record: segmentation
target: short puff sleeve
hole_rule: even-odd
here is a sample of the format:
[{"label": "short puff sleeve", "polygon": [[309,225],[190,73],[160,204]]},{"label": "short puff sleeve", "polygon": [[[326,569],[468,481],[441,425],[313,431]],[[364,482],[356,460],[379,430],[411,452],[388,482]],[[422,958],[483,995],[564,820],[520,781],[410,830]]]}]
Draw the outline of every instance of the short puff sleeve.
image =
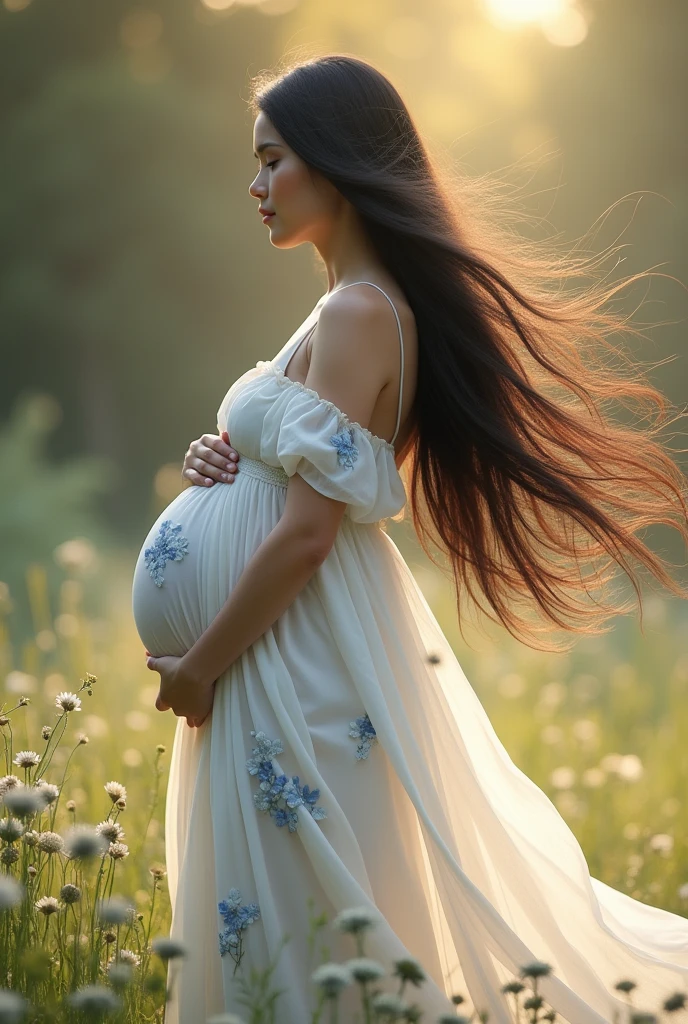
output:
[{"label": "short puff sleeve", "polygon": [[350,420],[342,410],[302,384],[275,372],[276,397],[264,416],[260,445],[260,458],[269,465],[280,466],[290,477],[297,472],[315,489],[326,496],[347,503],[346,514],[356,523],[372,523],[397,514],[406,505],[406,491],[396,466],[393,446],[357,423]]}]

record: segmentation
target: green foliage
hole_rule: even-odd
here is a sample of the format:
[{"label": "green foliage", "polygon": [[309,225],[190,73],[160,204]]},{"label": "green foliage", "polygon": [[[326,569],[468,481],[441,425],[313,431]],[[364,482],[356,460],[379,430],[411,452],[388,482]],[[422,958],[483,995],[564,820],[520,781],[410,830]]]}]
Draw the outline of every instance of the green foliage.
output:
[{"label": "green foliage", "polygon": [[3,496],[0,505],[0,570],[4,582],[17,597],[16,622],[26,623],[28,617],[24,583],[26,566],[37,562],[49,565],[49,583],[55,583],[59,574],[51,556],[59,544],[74,537],[84,537],[99,547],[109,546],[111,538],[98,514],[97,499],[112,492],[119,481],[114,467],[106,457],[80,456],[53,463],[46,455],[46,439],[60,421],[62,411],[56,399],[46,394],[25,394],[18,399],[7,422],[0,430],[0,478],[3,482]]}]

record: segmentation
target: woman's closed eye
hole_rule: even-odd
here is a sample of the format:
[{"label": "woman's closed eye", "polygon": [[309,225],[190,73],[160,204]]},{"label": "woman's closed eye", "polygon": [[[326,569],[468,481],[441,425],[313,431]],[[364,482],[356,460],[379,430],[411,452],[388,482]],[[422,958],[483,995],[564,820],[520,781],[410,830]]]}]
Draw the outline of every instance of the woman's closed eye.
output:
[{"label": "woman's closed eye", "polygon": [[274,166],[275,164],[279,162],[279,161],[280,160],[276,159],[272,161],[267,163],[266,166],[270,168]]}]

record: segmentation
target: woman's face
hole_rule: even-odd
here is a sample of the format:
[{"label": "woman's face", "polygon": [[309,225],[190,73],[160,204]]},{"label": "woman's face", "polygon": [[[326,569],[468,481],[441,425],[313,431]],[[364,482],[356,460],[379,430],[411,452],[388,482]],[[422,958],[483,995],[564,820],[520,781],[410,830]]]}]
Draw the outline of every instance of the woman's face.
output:
[{"label": "woman's face", "polygon": [[249,187],[249,193],[259,201],[259,205],[274,214],[265,223],[264,227],[270,230],[270,243],[281,248],[290,248],[307,241],[315,242],[331,230],[333,219],[342,197],[327,179],[309,167],[284,141],[263,112],[259,112],[254,124],[253,137],[254,154],[259,162],[258,173]]}]

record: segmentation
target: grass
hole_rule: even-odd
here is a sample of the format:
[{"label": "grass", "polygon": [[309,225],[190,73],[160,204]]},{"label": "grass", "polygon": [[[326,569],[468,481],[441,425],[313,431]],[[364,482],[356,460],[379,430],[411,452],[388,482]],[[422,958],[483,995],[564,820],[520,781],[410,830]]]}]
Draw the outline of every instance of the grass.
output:
[{"label": "grass", "polygon": [[[0,987],[15,989],[30,1001],[22,1017],[0,1003],[0,1019],[66,1022],[105,1018],[128,1024],[163,1020],[169,956],[176,953],[161,941],[169,932],[170,909],[165,880],[163,811],[169,754],[176,718],[153,709],[158,686],[146,665],[130,612],[131,564],[95,561],[87,545],[75,541],[59,561],[65,574],[57,594],[50,595],[44,567],[29,566],[26,579],[32,618],[28,639],[22,640],[8,589],[0,583],[0,760],[0,772],[32,785],[41,778],[58,788],[58,796],[33,818],[4,807],[2,820],[20,822],[2,826],[0,883],[13,876],[25,887],[25,900],[0,916]],[[688,664],[685,610],[650,597],[645,638],[631,619],[619,622],[610,637],[582,639],[566,656],[534,652],[504,636],[483,640],[471,633],[471,649],[458,635],[451,596],[439,577],[419,567],[416,576],[499,735],[515,762],[553,799],[581,843],[593,875],[638,899],[684,915],[688,906],[688,855],[686,833],[676,826],[685,819],[685,780],[688,768]],[[69,849],[49,849],[70,837],[75,825],[101,826],[109,847],[92,856],[68,856]],[[336,997],[324,993],[325,971],[314,985],[314,1021],[336,1021]],[[246,979],[248,999],[268,1000],[270,966]],[[93,615],[88,590],[100,579],[107,580],[105,612]],[[548,1019],[545,1005],[515,1008],[514,1020]],[[420,1019],[373,1011],[372,981],[367,995],[370,1020]],[[59,836],[31,844],[22,835],[10,841],[12,829]],[[261,1012],[248,1008],[245,1024],[270,1024],[268,1005]],[[35,751],[41,760],[23,767],[13,760],[20,751]],[[655,1015],[680,1010],[680,993],[664,1008],[654,1008]],[[34,906],[46,896],[60,905],[52,913]],[[68,711],[61,704],[71,692],[81,703]],[[538,998],[522,985],[522,998]],[[366,959],[358,946],[354,959]]]}]

